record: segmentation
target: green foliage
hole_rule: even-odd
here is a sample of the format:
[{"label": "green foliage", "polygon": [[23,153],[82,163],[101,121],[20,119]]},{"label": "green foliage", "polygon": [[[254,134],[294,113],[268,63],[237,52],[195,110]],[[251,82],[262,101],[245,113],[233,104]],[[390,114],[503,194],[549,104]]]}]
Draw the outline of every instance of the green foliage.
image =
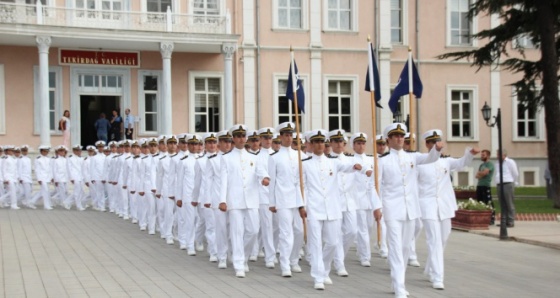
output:
[{"label": "green foliage", "polygon": [[[514,190],[514,194],[515,196],[536,197],[546,197],[547,193],[546,192],[546,187],[515,187]],[[491,192],[494,197],[497,197],[497,188],[492,186],[491,191]]]},{"label": "green foliage", "polygon": [[[516,213],[540,213],[538,214],[545,213],[556,213],[560,214],[560,210],[553,208],[553,204],[551,200],[545,199],[517,199],[514,201]],[[501,213],[501,208],[499,202],[495,197],[494,200],[494,204],[496,213]]]}]

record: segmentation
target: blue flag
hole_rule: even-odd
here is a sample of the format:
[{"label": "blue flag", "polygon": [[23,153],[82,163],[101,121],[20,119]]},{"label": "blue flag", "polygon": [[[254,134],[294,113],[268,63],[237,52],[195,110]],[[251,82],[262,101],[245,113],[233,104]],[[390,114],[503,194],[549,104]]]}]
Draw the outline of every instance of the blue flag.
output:
[{"label": "blue flag", "polygon": [[[400,97],[410,94],[409,85],[409,72],[408,61],[407,61],[400,76],[396,86],[389,100],[389,105],[391,110],[393,114],[396,113]],[[412,84],[413,88],[412,92],[417,98],[421,98],[423,87],[422,83],[419,76],[417,69],[413,60],[412,61]]]},{"label": "blue flag", "polygon": [[[305,99],[304,89],[303,88],[302,81],[299,77],[298,69],[295,60],[293,62],[295,72],[294,70],[293,74],[295,75],[297,82],[296,92],[297,94],[298,108],[301,113],[304,113]],[[286,96],[289,100],[294,101],[294,84],[292,74],[292,66],[290,63],[290,67],[286,92]]]},{"label": "blue flag", "polygon": [[380,102],[381,98],[379,74],[375,56],[372,44],[369,42],[368,55],[368,66],[366,74],[366,80],[365,91],[369,92],[374,91],[375,95],[376,107],[382,108],[379,102]]}]

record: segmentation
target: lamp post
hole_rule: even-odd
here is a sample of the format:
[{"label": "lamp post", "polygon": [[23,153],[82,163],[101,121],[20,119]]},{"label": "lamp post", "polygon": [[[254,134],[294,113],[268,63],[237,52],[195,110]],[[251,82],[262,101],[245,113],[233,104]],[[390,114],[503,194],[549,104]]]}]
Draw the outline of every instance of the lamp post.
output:
[{"label": "lamp post", "polygon": [[493,123],[489,123],[491,117],[491,108],[486,102],[481,110],[483,118],[486,122],[487,126],[492,127],[497,126],[498,132],[498,156],[500,176],[499,177],[500,180],[498,185],[499,189],[499,202],[501,207],[500,230],[500,240],[508,240],[508,235],[506,223],[508,214],[508,210],[506,206],[504,195],[503,175],[502,140],[501,113],[500,107],[497,110],[497,115],[493,117],[495,119]]},{"label": "lamp post", "polygon": [[398,111],[397,109],[396,113],[393,114],[393,121],[394,119],[393,123],[401,123],[402,119],[402,115],[399,109]]}]

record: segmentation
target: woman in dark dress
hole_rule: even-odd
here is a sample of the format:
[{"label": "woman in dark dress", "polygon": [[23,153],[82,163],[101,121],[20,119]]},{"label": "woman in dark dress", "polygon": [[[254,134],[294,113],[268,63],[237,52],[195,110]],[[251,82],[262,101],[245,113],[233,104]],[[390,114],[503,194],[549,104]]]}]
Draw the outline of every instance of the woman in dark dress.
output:
[{"label": "woman in dark dress", "polygon": [[113,141],[120,141],[121,139],[122,123],[122,119],[119,114],[117,110],[113,110],[112,113],[112,117],[110,121],[111,126],[111,130],[109,139]]}]

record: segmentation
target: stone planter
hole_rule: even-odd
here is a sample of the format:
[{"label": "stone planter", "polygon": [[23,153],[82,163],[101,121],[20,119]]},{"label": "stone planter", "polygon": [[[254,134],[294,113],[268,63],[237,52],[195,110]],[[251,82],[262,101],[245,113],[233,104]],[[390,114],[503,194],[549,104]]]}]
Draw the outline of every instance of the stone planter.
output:
[{"label": "stone planter", "polygon": [[455,216],[452,220],[452,227],[454,228],[470,230],[488,230],[491,218],[492,212],[491,210],[461,210],[463,209],[455,211]]},{"label": "stone planter", "polygon": [[459,200],[472,198],[472,199],[476,200],[477,199],[476,190],[454,190],[456,198],[457,199]]}]

